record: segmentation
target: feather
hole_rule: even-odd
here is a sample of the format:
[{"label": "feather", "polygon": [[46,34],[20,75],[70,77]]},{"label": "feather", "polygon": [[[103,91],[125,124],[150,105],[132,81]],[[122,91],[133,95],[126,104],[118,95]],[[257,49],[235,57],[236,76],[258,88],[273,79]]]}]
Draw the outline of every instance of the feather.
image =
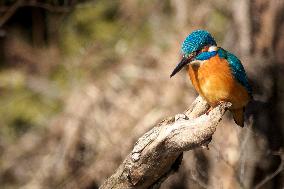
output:
[{"label": "feather", "polygon": [[235,79],[242,85],[246,88],[250,96],[252,95],[252,89],[248,81],[245,70],[239,59],[233,54],[227,51],[222,48],[221,47],[218,51],[218,54],[220,58],[222,58],[226,59],[229,64],[230,67]]},{"label": "feather", "polygon": [[240,109],[231,110],[231,112],[232,112],[235,123],[241,127],[245,126],[244,125],[244,108],[240,108]]},{"label": "feather", "polygon": [[214,39],[208,31],[204,30],[196,30],[187,36],[182,45],[182,49],[181,47],[182,52],[184,55],[188,55],[194,52],[195,51],[201,50],[204,46],[209,45],[217,45]]}]

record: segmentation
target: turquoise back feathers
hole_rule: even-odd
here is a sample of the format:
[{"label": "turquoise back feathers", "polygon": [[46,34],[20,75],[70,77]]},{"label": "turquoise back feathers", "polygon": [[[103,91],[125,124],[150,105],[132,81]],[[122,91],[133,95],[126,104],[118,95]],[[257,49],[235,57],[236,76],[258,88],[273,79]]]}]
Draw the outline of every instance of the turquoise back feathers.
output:
[{"label": "turquoise back feathers", "polygon": [[227,51],[222,48],[219,48],[218,50],[218,54],[220,58],[222,58],[226,59],[229,64],[230,67],[233,75],[236,80],[245,87],[250,95],[252,95],[252,89],[248,81],[245,70],[239,59],[233,54]]},{"label": "turquoise back feathers", "polygon": [[204,30],[196,30],[191,33],[191,34],[187,36],[182,45],[182,47],[181,49],[183,54],[186,56],[195,51],[201,50],[204,46],[209,45],[217,45],[214,39],[208,31]]}]

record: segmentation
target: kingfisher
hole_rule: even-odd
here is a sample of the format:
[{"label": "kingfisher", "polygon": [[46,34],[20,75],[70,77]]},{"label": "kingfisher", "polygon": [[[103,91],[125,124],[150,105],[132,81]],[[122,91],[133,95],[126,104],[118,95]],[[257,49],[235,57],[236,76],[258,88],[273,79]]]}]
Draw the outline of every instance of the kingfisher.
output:
[{"label": "kingfisher", "polygon": [[240,60],[232,53],[218,46],[215,40],[209,32],[205,30],[195,30],[185,38],[182,44],[181,50],[182,54],[182,58],[173,71],[170,76],[171,77],[180,71],[183,67],[187,66],[189,77],[196,91],[207,101],[210,106],[210,108],[208,112],[222,102],[231,102],[232,104],[229,110],[231,111],[236,124],[242,127],[244,126],[244,113],[245,107],[252,98],[252,89],[248,81],[245,70]]}]

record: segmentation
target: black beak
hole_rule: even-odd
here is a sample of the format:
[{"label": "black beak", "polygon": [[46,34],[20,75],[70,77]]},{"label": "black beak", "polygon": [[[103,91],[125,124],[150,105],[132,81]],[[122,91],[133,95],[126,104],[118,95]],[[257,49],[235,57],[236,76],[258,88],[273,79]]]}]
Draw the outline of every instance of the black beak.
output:
[{"label": "black beak", "polygon": [[181,61],[180,62],[173,71],[170,76],[171,77],[175,75],[177,73],[185,66],[189,63],[190,63],[193,58],[193,56],[188,56],[190,57],[183,57]]}]

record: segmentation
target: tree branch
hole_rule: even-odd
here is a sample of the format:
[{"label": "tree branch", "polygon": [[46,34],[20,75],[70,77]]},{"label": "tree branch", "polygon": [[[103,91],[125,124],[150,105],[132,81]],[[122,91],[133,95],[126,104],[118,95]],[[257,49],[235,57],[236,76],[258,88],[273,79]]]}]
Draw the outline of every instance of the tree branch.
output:
[{"label": "tree branch", "polygon": [[24,7],[35,7],[44,9],[50,12],[61,13],[65,13],[70,12],[73,7],[72,5],[67,6],[53,5],[48,3],[44,3],[30,0],[32,1],[17,0],[15,3],[9,6],[4,6],[0,7],[0,13],[4,13],[3,14],[0,18],[0,27],[2,27],[15,13],[19,8]]},{"label": "tree branch", "polygon": [[269,181],[272,179],[284,170],[284,160],[283,162],[284,157],[283,159],[284,156],[282,152],[280,155],[279,153],[281,160],[281,162],[276,171],[275,170],[272,174],[268,175],[255,186],[254,189],[258,189],[262,187],[264,185]]},{"label": "tree branch", "polygon": [[155,127],[143,135],[136,143],[132,151],[126,158],[113,175],[106,180],[100,188],[102,189],[113,188],[119,188],[130,189],[137,188],[141,189],[148,188],[159,188],[161,183],[173,172],[177,170],[182,160],[182,155],[183,151],[187,151],[199,147],[206,146],[210,142],[218,124],[226,110],[232,104],[228,103],[224,103],[211,110],[209,114],[205,114],[209,107],[207,103],[200,97],[198,97],[184,114],[179,114],[174,117],[170,117],[162,121]]},{"label": "tree branch", "polygon": [[23,0],[19,0],[17,1],[12,5],[8,8],[8,9],[0,19],[0,27],[2,27],[6,21],[8,21],[10,17],[14,16],[13,15],[18,9],[22,4],[23,2]]}]

